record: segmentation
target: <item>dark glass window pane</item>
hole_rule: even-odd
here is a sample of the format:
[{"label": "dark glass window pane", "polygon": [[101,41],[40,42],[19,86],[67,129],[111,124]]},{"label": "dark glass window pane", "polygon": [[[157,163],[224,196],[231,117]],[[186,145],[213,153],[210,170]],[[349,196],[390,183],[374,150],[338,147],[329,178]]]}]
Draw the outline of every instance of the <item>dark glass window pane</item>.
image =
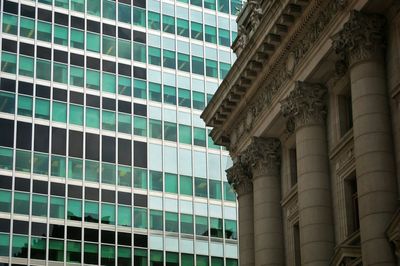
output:
[{"label": "dark glass window pane", "polygon": [[99,145],[100,139],[99,135],[88,133],[86,133],[86,158],[88,159],[99,160]]},{"label": "dark glass window pane", "polygon": [[147,116],[147,109],[146,105],[138,104],[135,103],[134,106],[134,114],[136,115]]},{"label": "dark glass window pane", "polygon": [[94,200],[98,201],[99,199],[99,190],[96,188],[85,187],[85,199]]},{"label": "dark glass window pane", "polygon": [[135,234],[134,237],[134,246],[141,247],[147,247],[148,243],[147,235]]},{"label": "dark glass window pane", "polygon": [[87,20],[87,30],[90,31],[98,33],[100,33],[100,23],[95,21]]},{"label": "dark glass window pane", "polygon": [[131,203],[132,197],[130,193],[122,192],[118,192],[118,203],[121,204],[131,205]]},{"label": "dark glass window pane", "polygon": [[2,78],[0,82],[0,90],[8,91],[13,92],[17,91],[16,90],[16,84],[15,80],[13,80]]},{"label": "dark glass window pane", "polygon": [[115,138],[106,136],[102,136],[102,160],[107,162],[114,163],[115,163]]},{"label": "dark glass window pane", "polygon": [[65,102],[67,101],[67,91],[65,90],[54,88],[53,89],[53,100],[57,100]]},{"label": "dark glass window pane", "polygon": [[131,242],[132,240],[131,236],[132,236],[131,234],[127,233],[118,232],[118,244],[121,245],[131,246]]},{"label": "dark glass window pane", "polygon": [[33,95],[33,84],[25,82],[21,82],[21,80],[18,84],[18,92],[22,94],[31,95]]},{"label": "dark glass window pane", "polygon": [[102,201],[105,202],[115,203],[115,191],[107,190],[103,190],[101,191],[102,193]]},{"label": "dark glass window pane", "polygon": [[61,128],[52,128],[52,152],[53,154],[66,155],[66,130]]},{"label": "dark glass window pane", "polygon": [[31,234],[37,236],[46,236],[47,234],[47,224],[43,223],[38,223],[32,222],[31,227]]},{"label": "dark glass window pane", "polygon": [[37,180],[33,180],[33,192],[35,193],[44,194],[48,194],[48,182],[44,181]]},{"label": "dark glass window pane", "polygon": [[29,231],[29,222],[24,221],[14,220],[13,223],[13,233],[22,234],[23,234],[27,235]]},{"label": "dark glass window pane", "polygon": [[32,133],[32,124],[23,122],[17,122],[17,148],[30,150],[31,149]]},{"label": "dark glass window pane", "polygon": [[14,131],[14,123],[12,120],[0,119],[0,125],[1,133],[0,142],[0,146],[13,147]]},{"label": "dark glass window pane", "polygon": [[82,197],[82,187],[73,185],[68,185],[68,197],[76,198],[81,199]]},{"label": "dark glass window pane", "polygon": [[147,143],[135,141],[134,144],[134,166],[140,167],[147,168]]},{"label": "dark glass window pane", "polygon": [[145,207],[147,207],[147,197],[146,195],[138,194],[134,194],[134,206]]},{"label": "dark glass window pane", "polygon": [[85,241],[98,242],[99,238],[98,233],[99,231],[97,229],[93,229],[85,228],[84,231],[84,239]]},{"label": "dark glass window pane", "polygon": [[60,183],[51,183],[51,195],[61,196],[65,196],[65,185]]},{"label": "dark glass window pane", "polygon": [[73,156],[75,157],[82,158],[83,156],[83,133],[78,131],[69,131],[69,156]]},{"label": "dark glass window pane", "polygon": [[82,231],[81,227],[77,227],[69,226],[67,228],[67,237],[68,239],[77,240],[81,240],[81,233]]},{"label": "dark glass window pane", "polygon": [[0,188],[2,188],[6,189],[11,190],[12,186],[12,178],[9,176],[0,175]]},{"label": "dark glass window pane", "polygon": [[106,98],[102,98],[102,108],[105,109],[106,109],[114,111],[116,108],[116,103],[114,99]]},{"label": "dark glass window pane", "polygon": [[40,125],[35,125],[35,135],[34,150],[37,151],[49,153],[49,127]]},{"label": "dark glass window pane", "polygon": [[0,232],[4,232],[9,233],[10,231],[10,220],[6,219],[0,219]]},{"label": "dark glass window pane", "polygon": [[32,18],[35,18],[35,7],[26,5],[21,5],[21,15],[24,16]]},{"label": "dark glass window pane", "polygon": [[32,56],[34,55],[34,46],[30,44],[24,43],[21,42],[20,45],[20,53],[25,55]]},{"label": "dark glass window pane", "polygon": [[132,155],[131,148],[131,142],[130,140],[122,139],[118,139],[118,161],[120,164],[131,165],[131,159]]},{"label": "dark glass window pane", "polygon": [[64,238],[64,230],[65,230],[63,225],[50,224],[49,229],[49,237],[58,238]]},{"label": "dark glass window pane", "polygon": [[55,23],[63,25],[68,26],[68,15],[56,12],[55,15]]},{"label": "dark glass window pane", "polygon": [[108,231],[102,230],[101,233],[102,234],[101,241],[103,243],[107,243],[114,244],[115,242],[115,232],[113,231]]},{"label": "dark glass window pane", "polygon": [[15,190],[19,191],[23,191],[30,192],[30,181],[29,179],[21,178],[15,178],[15,182],[14,187],[15,185]]},{"label": "dark glass window pane", "polygon": [[118,111],[121,112],[127,113],[131,114],[131,103],[129,102],[122,101],[118,101]]}]

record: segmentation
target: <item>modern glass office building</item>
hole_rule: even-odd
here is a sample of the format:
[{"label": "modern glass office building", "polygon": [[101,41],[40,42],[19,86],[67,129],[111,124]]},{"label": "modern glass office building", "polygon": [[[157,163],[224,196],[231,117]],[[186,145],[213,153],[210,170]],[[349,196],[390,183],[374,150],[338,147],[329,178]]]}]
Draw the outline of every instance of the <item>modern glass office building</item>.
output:
[{"label": "modern glass office building", "polygon": [[214,144],[208,136],[208,131],[199,115],[235,59],[229,47],[236,34],[235,15],[241,3],[236,0],[186,0],[175,1],[137,0],[38,0],[1,0],[0,45],[0,265],[65,265],[74,264],[107,265],[218,265],[237,266],[237,211],[235,197],[226,181],[225,170],[230,164],[227,152]]}]

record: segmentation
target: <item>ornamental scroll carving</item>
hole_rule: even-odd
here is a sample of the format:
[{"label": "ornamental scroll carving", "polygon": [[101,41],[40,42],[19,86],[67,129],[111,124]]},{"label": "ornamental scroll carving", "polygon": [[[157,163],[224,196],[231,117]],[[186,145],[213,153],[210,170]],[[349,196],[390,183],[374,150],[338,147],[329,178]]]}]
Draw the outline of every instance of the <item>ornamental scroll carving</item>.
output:
[{"label": "ornamental scroll carving", "polygon": [[333,37],[333,45],[335,52],[340,56],[340,61],[345,62],[349,61],[350,65],[374,57],[382,55],[382,50],[384,47],[385,36],[384,35],[385,19],[383,16],[376,14],[366,14],[359,11],[352,11],[348,22],[344,24],[343,29]]},{"label": "ornamental scroll carving", "polygon": [[[308,16],[302,22],[303,27],[293,35],[292,40],[289,42],[287,51],[279,57],[280,59],[272,69],[272,72],[266,74],[265,86],[259,89],[259,91],[254,97],[247,110],[243,115],[246,119],[238,119],[239,123],[232,130],[229,149],[234,152],[236,146],[246,134],[245,133],[249,132],[257,121],[263,111],[270,107],[273,101],[283,85],[287,82],[296,71],[298,67],[316,42],[321,38],[321,36],[338,12],[344,9],[347,1],[343,0],[328,1],[326,5],[321,7],[324,1],[318,0]],[[288,61],[290,61],[290,67],[288,72]],[[292,132],[293,128],[287,131]],[[305,34],[300,36],[300,32]]]},{"label": "ornamental scroll carving", "polygon": [[253,174],[253,179],[257,174],[257,172],[266,173],[274,175],[279,174],[280,165],[281,161],[281,145],[279,139],[273,138],[265,138],[253,137],[252,141],[243,154],[244,159],[250,167]]},{"label": "ornamental scroll carving", "polygon": [[251,28],[250,32],[254,32],[256,30],[260,23],[263,13],[263,11],[258,0],[250,0],[249,2],[249,6],[251,10],[250,19],[250,28]]},{"label": "ornamental scroll carving", "polygon": [[228,182],[239,196],[252,192],[253,190],[251,175],[247,165],[242,159],[240,156],[237,161],[233,164],[233,166],[226,170]]},{"label": "ornamental scroll carving", "polygon": [[281,102],[281,110],[285,118],[294,119],[295,127],[296,128],[307,125],[316,124],[323,124],[325,120],[326,114],[326,98],[327,92],[326,88],[319,84],[314,83],[302,82],[298,81],[295,85],[295,89],[291,92],[287,98]]}]

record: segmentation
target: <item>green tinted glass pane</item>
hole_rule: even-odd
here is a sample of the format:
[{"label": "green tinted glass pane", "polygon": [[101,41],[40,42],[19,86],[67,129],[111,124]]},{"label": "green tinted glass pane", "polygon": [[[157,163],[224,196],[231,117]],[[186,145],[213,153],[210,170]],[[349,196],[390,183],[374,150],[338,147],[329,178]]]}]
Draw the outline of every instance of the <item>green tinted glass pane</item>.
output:
[{"label": "green tinted glass pane", "polygon": [[149,46],[148,49],[148,60],[149,64],[156,65],[160,66],[161,64],[161,52],[160,48],[152,47]]},{"label": "green tinted glass pane", "polygon": [[118,247],[118,265],[131,265],[132,261],[132,253],[131,248],[123,247]]},{"label": "green tinted glass pane", "polygon": [[28,236],[14,235],[12,239],[12,256],[15,257],[23,258],[27,258],[28,242]]},{"label": "green tinted glass pane", "polygon": [[102,77],[102,90],[106,92],[115,93],[116,89],[116,77],[114,74],[110,74],[105,72],[103,72]]},{"label": "green tinted glass pane", "polygon": [[177,127],[176,123],[166,122],[165,120],[164,125],[164,140],[173,141],[177,141]]},{"label": "green tinted glass pane", "polygon": [[16,64],[17,56],[14,54],[7,53],[3,52],[2,54],[1,61],[1,71],[10,73],[15,74],[16,72]]},{"label": "green tinted glass pane", "polygon": [[144,99],[148,98],[147,97],[147,89],[146,82],[142,80],[134,79],[134,97]]},{"label": "green tinted glass pane", "polygon": [[20,19],[20,36],[30,38],[34,38],[35,36],[35,20],[22,17]]},{"label": "green tinted glass pane", "polygon": [[57,25],[54,25],[54,40],[53,40],[55,44],[58,44],[66,46],[68,45],[68,28],[66,27],[61,26]]},{"label": "green tinted glass pane", "polygon": [[207,25],[205,25],[205,41],[212,43],[217,43],[217,31],[215,27]]},{"label": "green tinted glass pane", "polygon": [[235,259],[228,259],[227,257],[226,262],[226,266],[238,266],[238,261]]},{"label": "green tinted glass pane", "polygon": [[126,77],[122,76],[118,76],[118,94],[122,95],[131,96],[131,78]]},{"label": "green tinted glass pane", "polygon": [[192,177],[188,176],[181,175],[180,178],[180,193],[184,195],[188,195],[192,196],[193,194],[193,181]]},{"label": "green tinted glass pane", "polygon": [[29,151],[16,150],[16,155],[15,170],[17,171],[21,171],[30,173],[31,169],[31,152]]},{"label": "green tinted glass pane", "polygon": [[102,114],[102,129],[106,130],[115,131],[116,127],[116,117],[115,112],[108,111],[104,111],[103,109]]},{"label": "green tinted glass pane", "polygon": [[199,128],[195,127],[194,130],[194,145],[202,146],[205,147],[206,145],[206,130],[203,128]]},{"label": "green tinted glass pane", "polygon": [[149,85],[149,99],[154,101],[161,102],[161,85],[159,84],[150,82]]},{"label": "green tinted glass pane", "polygon": [[[24,76],[33,77],[34,75],[34,62],[33,58],[29,57],[21,56],[19,58],[19,74]],[[10,71],[5,71],[8,72]]]},{"label": "green tinted glass pane", "polygon": [[219,28],[218,30],[219,34],[219,44],[225,46],[229,47],[230,45],[230,34],[228,30],[223,29]]},{"label": "green tinted glass pane", "polygon": [[101,245],[101,265],[114,265],[115,263],[115,246]]},{"label": "green tinted glass pane", "polygon": [[137,228],[147,229],[147,209],[134,207],[134,227]]},{"label": "green tinted glass pane", "polygon": [[187,107],[190,108],[191,106],[191,95],[190,90],[186,90],[186,89],[179,88],[178,91],[178,102],[179,106]]},{"label": "green tinted glass pane", "polygon": [[163,31],[166,32],[174,34],[175,32],[175,18],[172,16],[164,15],[162,16],[163,20]]},{"label": "green tinted glass pane", "polygon": [[50,217],[55,218],[64,219],[65,215],[65,199],[60,197],[55,197],[53,195],[50,199]]},{"label": "green tinted glass pane", "polygon": [[86,110],[86,126],[88,127],[95,128],[99,128],[100,126],[100,112],[98,109],[90,108],[87,107]]},{"label": "green tinted glass pane", "polygon": [[0,112],[8,113],[12,113],[12,115],[15,111],[15,94],[0,91]]},{"label": "green tinted glass pane", "polygon": [[82,219],[82,201],[80,200],[72,199],[68,199],[67,204],[67,218],[70,220],[74,220],[81,221]]},{"label": "green tinted glass pane", "polygon": [[76,11],[83,12],[85,11],[85,0],[71,0],[71,9]]},{"label": "green tinted glass pane", "polygon": [[118,206],[118,225],[123,226],[129,226],[129,228],[132,224],[132,209],[131,207],[123,206]]},{"label": "green tinted glass pane", "polygon": [[148,251],[144,249],[140,249],[136,248],[135,247],[134,254],[135,265],[143,266],[147,266]]},{"label": "green tinted glass pane", "polygon": [[52,155],[51,160],[51,174],[52,176],[65,177],[66,175],[66,158],[64,157]]},{"label": "green tinted glass pane", "polygon": [[72,179],[82,180],[83,176],[83,160],[79,159],[71,158],[69,158],[68,163],[69,166],[68,177]]},{"label": "green tinted glass pane", "polygon": [[196,265],[199,266],[208,266],[209,264],[209,260],[207,256],[197,255],[196,256]]},{"label": "green tinted glass pane", "polygon": [[223,236],[223,219],[210,217],[210,233],[211,237],[215,237],[222,238]]},{"label": "green tinted glass pane", "polygon": [[106,18],[110,19],[115,20],[116,16],[116,5],[114,1],[110,0],[103,0],[103,17]]},{"label": "green tinted glass pane", "polygon": [[221,146],[216,145],[213,140],[211,136],[210,135],[211,130],[208,130],[208,147],[214,149],[218,149],[219,151],[220,147]]},{"label": "green tinted glass pane", "polygon": [[225,77],[228,73],[230,69],[230,65],[225,63],[220,62],[220,77],[221,79],[225,78]]},{"label": "green tinted glass pane", "polygon": [[194,5],[202,7],[202,1],[200,0],[190,0],[190,2],[193,6]]},{"label": "green tinted glass pane", "polygon": [[148,14],[148,27],[151,28],[149,29],[160,30],[161,21],[160,14],[155,12],[149,11]]},{"label": "green tinted glass pane", "polygon": [[2,200],[0,202],[0,212],[5,212],[10,213],[11,211],[11,191],[0,190],[0,197]]},{"label": "green tinted glass pane", "polygon": [[90,222],[97,223],[99,222],[99,202],[85,201],[85,211],[84,218],[86,222]]},{"label": "green tinted glass pane", "polygon": [[32,97],[20,95],[18,97],[18,115],[31,116],[32,116],[33,103],[32,98]]},{"label": "green tinted glass pane", "polygon": [[115,184],[116,180],[116,167],[114,164],[102,163],[102,183],[113,184]]},{"label": "green tinted glass pane", "polygon": [[87,263],[94,264],[98,264],[98,257],[99,251],[98,244],[85,243],[84,246],[84,262]]},{"label": "green tinted glass pane", "polygon": [[100,72],[98,71],[87,69],[86,72],[86,87],[91,89],[98,90],[100,89]]},{"label": "green tinted glass pane", "polygon": [[10,238],[9,234],[1,233],[0,234],[0,256],[4,256],[7,257],[9,256],[10,244]]},{"label": "green tinted glass pane", "polygon": [[71,124],[79,125],[83,125],[83,107],[79,105],[76,105],[70,104],[70,108],[69,121]]},{"label": "green tinted glass pane", "polygon": [[216,180],[209,180],[209,188],[210,198],[217,199],[222,199],[222,193],[221,182]]},{"label": "green tinted glass pane", "polygon": [[163,51],[163,66],[167,68],[170,68],[175,69],[176,65],[176,58],[175,53],[174,51],[164,50]]},{"label": "green tinted glass pane", "polygon": [[203,178],[197,178],[196,176],[195,181],[195,195],[201,197],[207,197],[207,179]]},{"label": "green tinted glass pane", "polygon": [[71,29],[70,36],[70,46],[74,48],[83,49],[84,49],[84,32],[79,30],[73,29]]},{"label": "green tinted glass pane", "polygon": [[217,78],[218,76],[218,72],[217,61],[207,59],[206,62],[206,74],[207,76]]},{"label": "green tinted glass pane", "polygon": [[193,93],[193,108],[200,110],[203,110],[206,105],[206,103],[204,97],[204,93],[195,91]]},{"label": "green tinted glass pane", "polygon": [[129,5],[121,4],[123,3],[118,3],[118,21],[131,24],[131,7]]},{"label": "green tinted glass pane", "polygon": [[160,120],[150,119],[149,120],[149,137],[154,138],[161,139],[162,137],[162,129],[161,122]]},{"label": "green tinted glass pane", "polygon": [[55,0],[55,6],[60,7],[67,9],[69,8],[69,1],[67,0]]},{"label": "green tinted glass pane", "polygon": [[134,169],[134,187],[137,188],[147,189],[147,172],[145,169],[135,168]]},{"label": "green tinted glass pane", "polygon": [[64,241],[61,240],[49,239],[49,260],[52,261],[64,261]]},{"label": "green tinted glass pane", "polygon": [[204,75],[204,59],[200,57],[192,56],[192,72],[196,74],[203,75]]},{"label": "green tinted glass pane", "polygon": [[216,0],[204,0],[204,7],[210,9],[215,10],[216,8]]},{"label": "green tinted glass pane", "polygon": [[51,65],[50,61],[45,60],[41,60],[37,59],[36,64],[36,78],[47,80],[51,80]]},{"label": "green tinted glass pane", "polygon": [[224,199],[228,201],[236,201],[236,195],[231,186],[226,182],[224,182]]},{"label": "green tinted glass pane", "polygon": [[229,0],[218,0],[218,10],[225,13],[229,13]]},{"label": "green tinted glass pane", "polygon": [[126,114],[119,113],[118,116],[118,131],[122,133],[132,134],[131,133],[132,129],[131,131],[132,125],[131,116]]},{"label": "green tinted glass pane", "polygon": [[34,153],[33,164],[33,172],[37,174],[48,175],[49,158],[48,154],[36,153]]},{"label": "green tinted glass pane", "polygon": [[211,266],[224,266],[224,262],[223,258],[212,257],[211,260]]},{"label": "green tinted glass pane", "polygon": [[189,266],[194,266],[194,256],[191,254],[181,254],[181,259],[182,265]]},{"label": "green tinted glass pane", "polygon": [[31,240],[30,259],[39,259],[44,260],[46,257],[46,238],[38,237],[33,237],[32,235]]},{"label": "green tinted glass pane", "polygon": [[206,217],[200,216],[196,216],[196,235],[204,236],[208,236],[208,218]]},{"label": "green tinted glass pane", "polygon": [[193,22],[191,22],[191,38],[199,40],[203,40],[203,25],[199,23]]},{"label": "green tinted glass pane", "polygon": [[18,17],[14,15],[4,14],[3,15],[3,23],[2,28],[3,26],[3,32],[11,34],[17,35],[18,27]]},{"label": "green tinted glass pane", "polygon": [[154,230],[158,230],[162,231],[163,229],[163,213],[162,211],[154,210],[150,210],[150,229]]},{"label": "green tinted glass pane", "polygon": [[164,85],[164,103],[168,103],[171,104],[176,105],[176,88],[172,86]]},{"label": "green tinted glass pane", "polygon": [[38,21],[37,24],[37,39],[40,40],[48,42],[51,42],[52,38],[52,26],[50,23],[46,23],[41,21]]},{"label": "green tinted glass pane", "polygon": [[181,214],[181,233],[185,234],[189,234],[193,235],[194,231],[193,216],[189,214]]},{"label": "green tinted glass pane", "polygon": [[177,34],[181,36],[188,37],[189,37],[189,24],[188,20],[177,18]]},{"label": "green tinted glass pane", "polygon": [[150,171],[149,174],[149,188],[152,190],[158,191],[162,191],[163,189],[163,176],[162,172],[154,171]]},{"label": "green tinted glass pane", "polygon": [[98,182],[99,180],[100,166],[99,162],[97,162],[86,160],[85,163],[85,180],[88,181]]},{"label": "green tinted glass pane", "polygon": [[118,39],[118,57],[127,59],[131,59],[131,43],[130,41],[126,41],[121,39]]},{"label": "green tinted glass pane", "polygon": [[225,222],[225,238],[230,239],[237,239],[237,222],[234,220],[230,220],[226,219]]},{"label": "green tinted glass pane", "polygon": [[133,45],[134,62],[135,61],[146,63],[146,45],[139,43],[134,42]]},{"label": "green tinted glass pane", "polygon": [[116,42],[115,38],[106,36],[103,36],[102,40],[103,42],[103,46],[102,53],[108,55],[115,56],[116,48]]},{"label": "green tinted glass pane", "polygon": [[176,193],[178,192],[178,179],[176,174],[166,173],[165,174],[165,192]]},{"label": "green tinted glass pane", "polygon": [[102,205],[102,209],[101,216],[102,214],[101,220],[103,224],[115,224],[116,215],[115,212],[115,206],[116,205],[103,203]]},{"label": "green tinted glass pane", "polygon": [[53,66],[53,81],[66,84],[68,83],[68,66],[64,64],[56,63],[54,61]]},{"label": "green tinted glass pane", "polygon": [[53,104],[52,117],[53,122],[54,121],[66,123],[67,113],[67,107],[65,103],[59,102],[55,102],[54,100]]},{"label": "green tinted glass pane", "polygon": [[190,72],[190,59],[189,55],[180,53],[178,53],[178,69],[182,71],[189,72]]},{"label": "green tinted glass pane", "polygon": [[77,67],[72,67],[71,65],[70,70],[70,84],[76,86],[83,87],[84,85],[84,72],[83,68]]},{"label": "green tinted glass pane", "polygon": [[99,0],[87,0],[87,10],[88,14],[94,15],[96,16],[100,16],[101,5],[101,1]]},{"label": "green tinted glass pane", "polygon": [[86,37],[87,35],[86,44],[86,48],[88,51],[99,52],[100,52],[100,35],[95,33],[87,32]]},{"label": "green tinted glass pane", "polygon": [[[238,14],[241,9],[242,5],[242,1],[240,0],[231,0],[231,14],[234,15],[238,15]],[[227,266],[229,266],[228,264]]]},{"label": "green tinted glass pane", "polygon": [[166,252],[166,262],[168,266],[178,266],[179,264],[179,255],[178,253],[170,252]]},{"label": "green tinted glass pane", "polygon": [[0,147],[0,168],[5,169],[9,169],[10,171],[13,167],[12,168],[13,162],[13,150],[8,148]]},{"label": "green tinted glass pane", "polygon": [[169,212],[165,212],[165,230],[169,232],[178,232],[178,226],[179,228],[178,221],[178,214],[176,213]]},{"label": "green tinted glass pane", "polygon": [[67,258],[67,262],[80,262],[81,260],[81,243],[77,242],[67,241],[67,250],[66,254]]},{"label": "green tinted glass pane", "polygon": [[15,192],[14,195],[14,213],[20,214],[24,214],[29,215],[29,210],[30,202],[29,193]]},{"label": "green tinted glass pane", "polygon": [[47,196],[46,196],[34,194],[32,196],[32,215],[37,216],[41,216],[46,217],[47,215]]},{"label": "green tinted glass pane", "polygon": [[50,101],[48,100],[37,98],[36,97],[35,104],[35,118],[49,119],[50,115]]},{"label": "green tinted glass pane", "polygon": [[118,166],[118,184],[122,186],[124,186],[131,187],[132,173],[131,167],[125,166]]},{"label": "green tinted glass pane", "polygon": [[179,128],[179,142],[182,143],[188,144],[192,144],[192,131],[190,126],[182,125],[180,123]]},{"label": "green tinted glass pane", "polygon": [[146,10],[141,8],[135,7],[133,7],[133,25],[135,25],[145,27],[146,25]]},{"label": "green tinted glass pane", "polygon": [[150,253],[150,266],[156,266],[161,264],[162,266],[163,264],[163,252],[161,251],[151,250]]}]

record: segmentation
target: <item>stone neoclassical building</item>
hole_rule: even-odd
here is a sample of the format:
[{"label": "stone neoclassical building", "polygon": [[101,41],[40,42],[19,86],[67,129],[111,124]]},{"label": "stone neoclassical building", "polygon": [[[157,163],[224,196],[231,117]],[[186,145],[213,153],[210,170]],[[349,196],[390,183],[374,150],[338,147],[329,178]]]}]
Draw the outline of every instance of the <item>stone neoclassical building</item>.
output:
[{"label": "stone neoclassical building", "polygon": [[240,265],[399,265],[400,247],[399,175],[400,171],[400,0],[249,0],[238,17],[238,36],[233,46],[238,59],[201,116],[213,128],[211,135],[215,142],[228,148],[235,163],[227,171],[228,179],[238,196],[239,210]]}]

